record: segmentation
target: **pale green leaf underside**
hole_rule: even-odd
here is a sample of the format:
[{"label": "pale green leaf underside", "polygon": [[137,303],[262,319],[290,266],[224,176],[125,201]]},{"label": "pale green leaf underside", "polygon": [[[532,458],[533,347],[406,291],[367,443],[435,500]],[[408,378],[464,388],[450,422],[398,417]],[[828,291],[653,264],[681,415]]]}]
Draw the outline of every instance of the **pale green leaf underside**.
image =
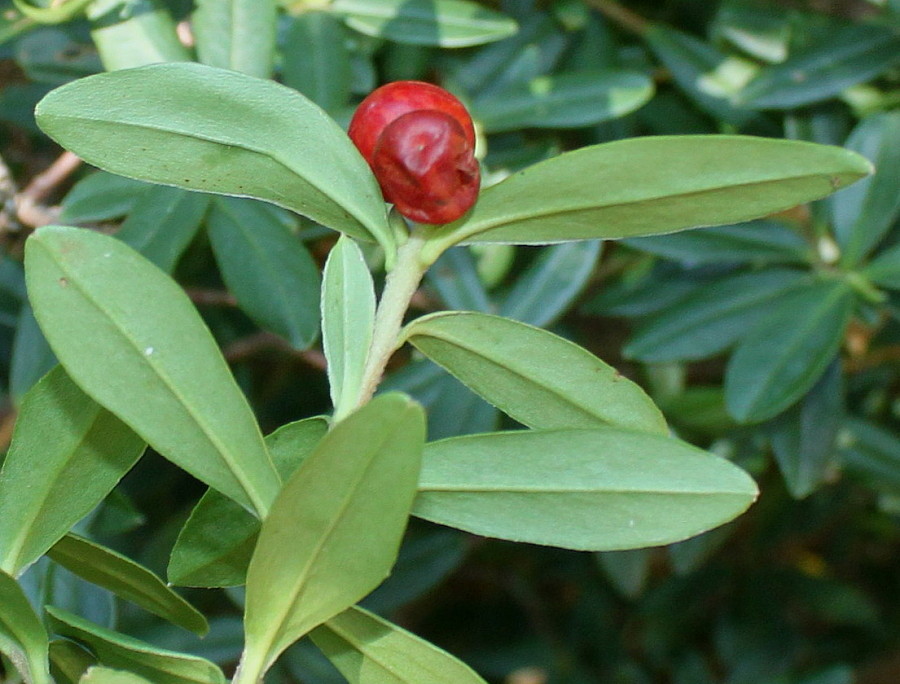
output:
[{"label": "pale green leaf underside", "polygon": [[581,550],[614,550],[663,545],[684,539],[727,522],[743,512],[756,499],[757,486],[747,474],[729,462],[677,439],[613,428],[505,432],[453,438],[429,444],[425,452],[419,492],[413,511],[416,516],[485,536]]}]

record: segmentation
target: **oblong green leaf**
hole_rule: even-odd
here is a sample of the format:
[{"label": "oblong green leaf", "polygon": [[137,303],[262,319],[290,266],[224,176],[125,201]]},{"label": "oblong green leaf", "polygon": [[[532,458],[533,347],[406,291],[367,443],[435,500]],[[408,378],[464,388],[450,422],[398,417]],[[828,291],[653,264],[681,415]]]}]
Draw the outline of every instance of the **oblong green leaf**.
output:
[{"label": "oblong green leaf", "polygon": [[61,539],[49,550],[48,555],[56,562],[87,581],[111,591],[121,598],[131,602],[166,620],[202,636],[208,632],[209,626],[203,615],[165,584],[162,580],[149,570],[120,554],[81,537],[70,534]]},{"label": "oblong green leaf", "polygon": [[815,383],[833,360],[840,347],[854,304],[853,290],[843,281],[820,281],[796,290],[771,309],[768,317],[742,340],[729,362],[725,375],[726,404],[730,413],[741,422],[757,422],[773,417],[800,399]]},{"label": "oblong green leaf", "polygon": [[389,250],[393,244],[381,192],[368,166],[336,123],[305,97],[283,86],[235,72],[194,64],[160,64],[82,79],[51,92],[40,103],[36,115],[44,132],[95,166],[130,177],[195,190],[262,199],[309,216],[313,220],[363,240],[377,240]]},{"label": "oblong green leaf", "polygon": [[57,367],[41,380],[24,398],[16,424],[11,445],[0,473],[0,568],[16,576],[42,555],[105,497],[139,458],[145,447],[145,442],[116,417],[91,399],[73,383],[61,367]]},{"label": "oblong green leaf", "polygon": [[282,50],[282,72],[284,83],[300,92],[325,110],[334,113],[347,105],[350,99],[353,74],[352,55],[347,46],[348,34],[340,19],[324,11],[307,11],[293,18],[287,31]]},{"label": "oblong green leaf", "polygon": [[852,24],[838,27],[827,35],[819,36],[815,43],[799,54],[792,55],[782,63],[762,68],[757,74],[735,98],[740,105],[762,109],[786,109],[818,102],[834,96],[849,86],[872,79],[900,61],[900,37],[894,27],[869,24]]},{"label": "oblong green leaf", "polygon": [[466,436],[430,443],[426,447],[414,515],[485,536],[583,550],[617,550],[665,544],[684,539],[729,521],[745,510],[756,499],[757,486],[746,473],[725,460],[673,438],[609,427],[589,429],[537,430]]},{"label": "oblong green leaf", "polygon": [[[210,488],[201,498],[184,525],[172,550],[167,572],[169,582],[181,586],[220,587],[241,585],[245,583],[247,568],[253,553],[261,524],[258,518],[234,502]],[[286,424],[265,438],[273,461],[282,479],[287,480],[326,433],[328,428],[328,422],[321,418],[311,418]]]},{"label": "oblong green leaf", "polygon": [[18,583],[11,577],[0,570],[0,651],[8,657],[29,684],[52,684],[49,670],[48,655],[49,643],[47,633]]},{"label": "oblong green leaf", "polygon": [[91,35],[104,67],[108,71],[133,68],[160,62],[185,62],[191,59],[190,53],[178,38],[175,23],[166,6],[158,0],[94,0],[87,6],[87,15],[92,24]]},{"label": "oblong green leaf", "polygon": [[147,643],[102,627],[80,617],[48,605],[46,609],[50,627],[57,634],[87,646],[96,656],[101,664],[112,668],[126,670],[149,680],[155,684],[225,684],[226,680],[220,669],[210,661],[194,656],[158,648]]},{"label": "oblong green leaf", "polygon": [[466,217],[439,230],[432,239],[439,246],[466,241],[505,242],[535,244],[577,239],[630,237],[664,233],[692,227],[733,223],[755,218],[825,196],[871,173],[871,164],[861,156],[844,149],[804,142],[741,136],[705,136],[685,135],[633,138],[574,150],[534,165],[483,191],[473,210]]},{"label": "oblong green leaf", "polygon": [[215,198],[207,222],[207,232],[223,279],[243,310],[262,327],[283,337],[296,349],[308,348],[319,334],[319,318],[316,310],[320,295],[320,279],[318,267],[300,239],[290,233],[272,213],[271,207],[251,200],[230,198]]},{"label": "oblong green leaf", "polygon": [[126,671],[96,666],[89,669],[78,684],[152,684],[149,680],[132,673]]},{"label": "oblong green leaf", "polygon": [[358,607],[352,607],[332,618],[311,633],[312,640],[351,684],[468,684],[485,684],[484,680],[466,665],[443,650],[378,616]]},{"label": "oblong green leaf", "polygon": [[370,272],[359,247],[348,237],[342,236],[331,250],[324,269],[321,302],[323,349],[328,362],[327,366],[331,397],[337,418],[343,415],[355,404],[360,390],[373,334],[376,304],[374,286]]},{"label": "oblong green leaf", "polygon": [[669,434],[661,413],[642,389],[583,348],[544,330],[497,316],[471,312],[441,312],[415,320],[405,328],[405,338],[425,355],[445,368],[482,397],[515,419],[532,428],[586,427],[612,425],[661,434]]},{"label": "oblong green leaf", "polygon": [[[86,393],[117,416],[167,458],[205,482],[263,516],[279,490],[280,483],[251,410],[229,370],[213,338],[182,289],[158,269],[119,240],[90,231],[63,227],[45,227],[30,237],[26,249],[26,270],[29,295],[44,333],[67,372]],[[139,387],[141,402],[134,401]]]},{"label": "oblong green leaf", "polygon": [[270,78],[275,54],[277,11],[277,0],[197,0],[191,20],[198,58],[204,64],[233,70],[261,78]]},{"label": "oblong green leaf", "polygon": [[236,682],[255,682],[285,648],[317,626],[365,596],[386,577],[396,557],[416,488],[426,427],[423,409],[401,394],[380,395],[334,427],[286,483],[264,524],[248,571],[245,620],[246,647]]},{"label": "oblong green leaf", "polygon": [[76,223],[90,223],[113,220],[126,215],[131,212],[143,196],[152,186],[146,183],[101,171],[97,171],[78,181],[66,195],[62,202],[62,211],[58,220],[67,224]]},{"label": "oblong green leaf", "polygon": [[480,122],[487,134],[533,127],[544,128],[574,128],[592,125],[630,113],[646,103],[654,92],[653,82],[644,74],[622,70],[565,72],[547,76],[541,76],[526,82],[521,82],[474,100],[471,106],[473,117]]},{"label": "oblong green leaf", "polygon": [[518,28],[516,22],[504,15],[467,0],[333,0],[329,9],[343,17],[348,26],[364,34],[404,43],[445,47],[463,47],[492,42],[514,34]]}]

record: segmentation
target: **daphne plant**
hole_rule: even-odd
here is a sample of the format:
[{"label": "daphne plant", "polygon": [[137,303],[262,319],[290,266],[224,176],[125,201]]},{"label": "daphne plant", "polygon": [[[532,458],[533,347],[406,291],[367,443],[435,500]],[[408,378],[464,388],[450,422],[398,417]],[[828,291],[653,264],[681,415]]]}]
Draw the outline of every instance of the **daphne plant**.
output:
[{"label": "daphne plant", "polygon": [[[148,446],[210,486],[179,533],[168,569],[170,584],[210,588],[246,585],[245,646],[233,683],[258,684],[287,647],[308,635],[350,682],[483,682],[473,670],[427,642],[356,605],[390,573],[410,514],[483,536],[583,550],[629,549],[672,543],[732,520],[752,503],[758,491],[752,479],[734,464],[672,437],[662,414],[641,388],[589,352],[560,336],[507,318],[469,311],[443,311],[407,321],[410,301],[426,271],[453,245],[476,242],[531,244],[640,236],[751,219],[827,195],[871,172],[867,160],[842,148],[742,136],[676,136],[624,140],[563,153],[479,191],[472,122],[458,100],[431,85],[403,83],[377,91],[360,107],[348,135],[319,107],[283,85],[216,68],[182,62],[90,76],[50,92],[37,109],[38,123],[51,137],[89,162],[117,174],[186,189],[263,200],[292,210],[342,234],[324,265],[320,328],[334,412],[285,425],[265,438],[211,335],[183,291],[168,275],[116,237],[65,226],[42,227],[27,241],[27,287],[36,318],[61,364],[28,393],[0,482],[0,644],[31,683],[50,683],[48,656],[60,682],[97,681],[112,667],[127,681],[224,683],[223,671],[202,658],[161,650],[50,606],[43,624],[33,612],[14,579],[43,555],[178,625],[203,633],[205,619],[159,578],[122,556],[69,532],[73,525],[107,495]],[[428,442],[423,408],[404,394],[376,392],[392,353],[408,342],[524,428]],[[385,253],[388,275],[379,297],[359,243],[376,243]],[[388,212],[386,197],[410,223]]]}]

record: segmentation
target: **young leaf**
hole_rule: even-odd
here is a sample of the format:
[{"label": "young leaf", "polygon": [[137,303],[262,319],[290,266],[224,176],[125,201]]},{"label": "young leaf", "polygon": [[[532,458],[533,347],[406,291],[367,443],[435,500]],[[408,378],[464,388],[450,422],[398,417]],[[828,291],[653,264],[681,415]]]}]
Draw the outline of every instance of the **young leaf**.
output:
[{"label": "young leaf", "polygon": [[484,680],[469,667],[446,652],[409,632],[370,612],[358,607],[350,607],[311,632],[312,640],[351,684],[468,684],[485,684]]},{"label": "young leaf", "polygon": [[704,136],[684,135],[635,138],[582,148],[533,165],[484,190],[472,211],[465,218],[439,229],[433,236],[434,248],[466,241],[504,242],[534,244],[592,238],[618,238],[665,233],[693,227],[741,222],[821,198],[871,173],[871,163],[849,150],[804,142],[740,136]]},{"label": "young leaf", "polygon": [[82,79],[51,92],[41,101],[36,115],[44,132],[89,162],[110,171],[135,178],[207,192],[259,198],[301,213],[320,223],[363,240],[377,240],[390,252],[394,243],[380,189],[364,160],[338,125],[313,103],[285,86],[237,73],[198,64],[160,64]]},{"label": "young leaf", "polygon": [[729,412],[741,422],[758,422],[773,417],[793,404],[812,387],[832,361],[840,346],[853,309],[854,297],[852,289],[843,281],[819,281],[797,289],[773,307],[766,319],[742,340],[728,364],[725,380],[726,402]]},{"label": "young leaf", "polygon": [[897,179],[900,175],[900,112],[880,113],[866,118],[854,129],[847,141],[847,147],[870,159],[875,166],[876,173],[852,188],[833,197],[831,205],[835,236],[843,249],[842,263],[851,266],[855,265],[885,236],[900,214],[900,195],[897,191]]},{"label": "young leaf", "polygon": [[62,368],[57,367],[32,388],[23,400],[10,447],[0,473],[0,568],[16,576],[42,555],[107,495],[142,454],[146,444],[116,417],[93,401],[73,383]]},{"label": "young leaf", "polygon": [[[224,494],[264,516],[279,490],[279,479],[266,450],[254,416],[211,335],[182,289],[162,272],[120,241],[88,230],[52,226],[41,229],[29,238],[25,253],[29,295],[42,329],[67,372],[88,395],[119,417],[163,455]],[[134,401],[135,388],[141,388],[141,402]]]},{"label": "young leaf", "polygon": [[[253,553],[261,524],[259,520],[246,510],[211,488],[199,501],[181,531],[172,551],[167,572],[169,583],[182,586],[219,587],[241,585],[245,583],[247,568]],[[328,422],[321,418],[310,418],[285,425],[266,437],[266,443],[275,466],[283,480],[287,480],[327,432]]]},{"label": "young leaf", "polygon": [[185,62],[191,59],[188,49],[179,41],[175,23],[167,8],[157,0],[95,0],[87,6],[87,15],[92,23],[91,35],[104,67],[108,71],[127,69],[160,62]]},{"label": "young leaf", "polygon": [[248,572],[245,621],[246,645],[236,684],[255,682],[284,649],[318,625],[364,597],[386,577],[396,557],[416,488],[426,427],[423,409],[401,394],[389,394],[378,397],[335,426],[287,482],[265,522]]},{"label": "young leaf", "polygon": [[529,81],[515,83],[504,89],[475,99],[471,106],[473,117],[480,122],[487,134],[527,128],[575,128],[588,126],[625,115],[641,107],[652,97],[654,90],[653,82],[642,73],[619,70],[565,72],[549,76],[541,76]]},{"label": "young leaf", "polygon": [[773,302],[800,285],[808,282],[808,274],[800,270],[771,268],[761,272],[752,271],[726,275],[703,288],[697,295],[670,307],[638,328],[623,351],[626,356],[648,362],[663,362],[701,359],[715,354],[729,347],[770,314]]},{"label": "young leaf", "polygon": [[725,460],[673,438],[610,427],[603,428],[519,431],[459,437],[427,444],[413,515],[485,536],[581,550],[616,550],[662,545],[690,537],[732,519],[744,511],[756,498],[757,486],[746,473]]},{"label": "young leaf", "polygon": [[500,317],[468,312],[442,312],[420,318],[407,325],[405,338],[428,357],[445,368],[482,397],[518,421],[533,428],[617,426],[661,434],[669,434],[663,416],[642,389],[581,347],[541,329]]},{"label": "young leaf", "polygon": [[601,249],[600,241],[584,241],[555,245],[542,250],[534,262],[519,278],[504,298],[499,312],[502,316],[540,327],[548,325],[564,312],[585,286],[592,273]]},{"label": "young leaf", "polygon": [[210,661],[194,656],[158,648],[139,640],[121,634],[92,623],[83,618],[47,605],[48,623],[56,634],[87,646],[104,666],[128,671],[145,678],[156,684],[225,684],[226,680],[220,669]]},{"label": "young leaf", "polygon": [[319,325],[314,303],[319,301],[320,281],[318,268],[303,243],[280,223],[267,206],[251,200],[231,198],[215,198],[207,222],[207,230],[222,277],[244,311],[262,327],[280,335],[298,349],[308,348],[318,335]]},{"label": "young leaf", "polygon": [[153,186],[141,196],[116,234],[118,238],[138,251],[165,272],[171,273],[179,258],[196,234],[208,209],[210,196],[165,186]]},{"label": "young leaf", "polygon": [[149,680],[129,672],[96,666],[89,669],[78,684],[152,684]]},{"label": "young leaf", "polygon": [[352,59],[347,44],[348,39],[347,30],[339,19],[325,11],[308,10],[292,18],[282,47],[282,72],[285,85],[297,90],[328,112],[334,113],[346,106],[350,99],[352,79]]},{"label": "young leaf", "polygon": [[342,236],[331,250],[324,269],[321,302],[323,349],[328,362],[327,368],[332,402],[338,419],[350,410],[359,392],[372,339],[376,304],[373,281],[361,251],[352,239]]},{"label": "young leaf", "polygon": [[762,68],[753,79],[735,97],[739,105],[760,109],[786,109],[810,104],[833,97],[849,86],[872,79],[900,61],[900,37],[892,27],[869,24],[852,24],[838,27],[828,35],[821,36],[814,45],[799,54],[792,55],[782,63]]},{"label": "young leaf", "polygon": [[398,42],[445,47],[465,47],[496,41],[515,33],[517,28],[516,22],[501,14],[466,0],[334,0],[329,7],[331,11],[343,17],[349,27],[364,34]]},{"label": "young leaf", "polygon": [[83,538],[70,534],[58,541],[48,552],[51,559],[87,581],[110,590],[121,598],[131,602],[166,620],[203,636],[210,629],[204,616],[149,570],[112,550]]},{"label": "young leaf", "polygon": [[198,58],[202,63],[244,73],[261,78],[270,78],[273,66],[276,38],[277,4],[274,0],[198,0],[191,20]]},{"label": "young leaf", "polygon": [[4,572],[0,572],[0,651],[10,659],[28,684],[52,684],[48,664],[48,651],[49,645],[47,633],[17,582]]}]

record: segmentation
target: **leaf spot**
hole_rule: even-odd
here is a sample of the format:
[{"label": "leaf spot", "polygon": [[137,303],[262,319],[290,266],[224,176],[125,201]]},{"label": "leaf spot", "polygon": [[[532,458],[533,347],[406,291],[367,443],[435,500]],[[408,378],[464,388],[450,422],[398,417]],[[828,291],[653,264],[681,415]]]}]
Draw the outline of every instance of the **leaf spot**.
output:
[{"label": "leaf spot", "polygon": [[144,352],[145,356],[149,356],[153,354],[155,350],[154,351],[154,347],[150,346],[144,350]]},{"label": "leaf spot", "polygon": [[67,287],[69,284],[68,278],[60,277],[58,281],[61,287]]}]

